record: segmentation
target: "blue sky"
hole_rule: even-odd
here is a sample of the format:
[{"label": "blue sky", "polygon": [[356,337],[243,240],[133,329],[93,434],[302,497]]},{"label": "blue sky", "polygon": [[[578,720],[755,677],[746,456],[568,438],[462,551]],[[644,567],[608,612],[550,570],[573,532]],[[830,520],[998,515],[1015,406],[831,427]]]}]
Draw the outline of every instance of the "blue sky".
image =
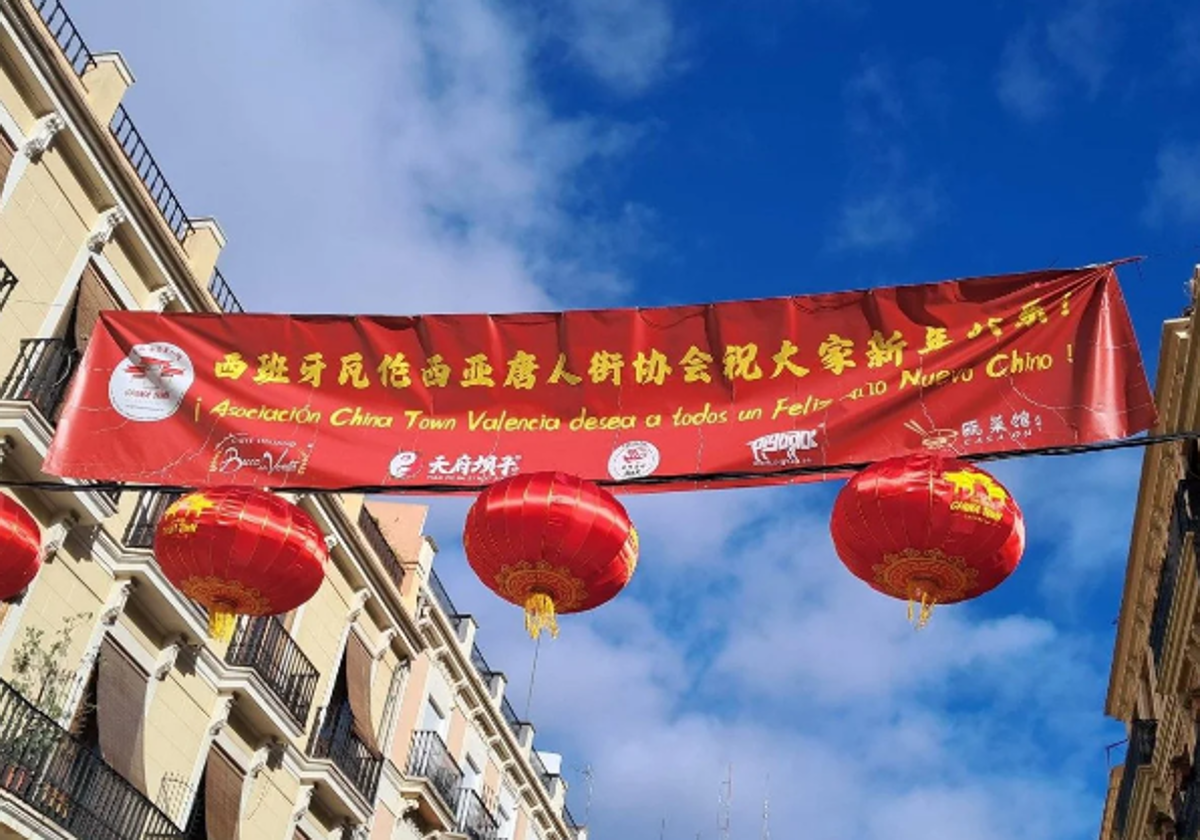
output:
[{"label": "blue sky", "polygon": [[[558,0],[416,0],[408,4],[345,0],[334,14],[316,0],[158,4],[77,0],[70,7],[93,50],[121,49],[140,80],[126,102],[189,213],[217,215],[229,237],[221,269],[251,309],[391,313],[662,303],[798,293],[1091,263],[1138,253],[1152,258],[1121,273],[1147,361],[1153,371],[1162,319],[1179,315],[1200,238],[1200,13],[1192,3],[1113,0],[900,5],[872,0]],[[999,466],[1029,518],[1030,547],[1020,571],[998,591],[966,607],[940,610],[926,633],[912,634],[901,605],[871,593],[838,565],[826,535],[834,485],[637,498],[629,503],[645,539],[643,561],[629,592],[600,612],[566,621],[561,639],[543,647],[533,710],[540,747],[565,753],[572,809],[581,818],[589,803],[579,767],[593,767],[592,837],[655,838],[715,837],[720,778],[734,764],[733,838],[757,837],[769,777],[773,836],[905,840],[1094,838],[1106,786],[1105,747],[1124,732],[1101,715],[1140,458],[1131,452]],[[487,658],[510,673],[516,708],[523,709],[531,651],[516,611],[494,600],[470,576],[457,545],[466,502],[436,501],[428,528],[443,547],[437,566],[460,606],[478,615]]]}]

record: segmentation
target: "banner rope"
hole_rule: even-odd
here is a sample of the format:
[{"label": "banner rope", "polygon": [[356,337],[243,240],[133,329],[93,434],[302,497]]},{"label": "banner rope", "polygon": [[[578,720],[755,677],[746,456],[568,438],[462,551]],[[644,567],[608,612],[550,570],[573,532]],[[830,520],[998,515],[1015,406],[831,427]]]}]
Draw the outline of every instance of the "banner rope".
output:
[{"label": "banner rope", "polygon": [[[833,477],[860,471],[874,462],[863,462],[800,466],[758,471],[729,471],[651,476],[621,480],[601,479],[593,481],[598,485],[617,490],[627,487],[691,484],[701,489],[727,482],[782,479],[818,475]],[[1145,447],[1200,439],[1200,430],[1176,433],[1142,436],[1095,443],[1037,448],[1026,448],[983,453],[954,455],[963,461],[983,463],[1031,457],[1057,457],[1096,452]],[[275,492],[301,494],[430,495],[461,495],[484,490],[489,484],[371,485],[351,485],[331,487],[314,487],[287,485],[264,485],[260,488]],[[0,478],[0,487],[37,490],[48,492],[139,492],[143,491],[186,492],[195,488],[178,485],[130,482],[90,482]]]}]

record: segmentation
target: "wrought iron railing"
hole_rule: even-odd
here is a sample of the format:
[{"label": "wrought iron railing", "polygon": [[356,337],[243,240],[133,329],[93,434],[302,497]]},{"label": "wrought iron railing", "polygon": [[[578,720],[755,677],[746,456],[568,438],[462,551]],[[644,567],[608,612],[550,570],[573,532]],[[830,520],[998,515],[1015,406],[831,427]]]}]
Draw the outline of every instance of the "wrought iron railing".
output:
[{"label": "wrought iron railing", "polygon": [[456,625],[460,615],[436,572],[431,570],[428,580],[429,587],[437,604],[445,615],[449,619]]},{"label": "wrought iron railing", "polygon": [[308,752],[311,757],[330,760],[354,787],[369,801],[373,801],[378,785],[384,759],[364,743],[354,731],[353,713],[347,703],[326,710],[320,726],[314,729],[308,745]]},{"label": "wrought iron railing", "polygon": [[319,677],[318,672],[289,634],[281,621],[274,616],[239,619],[235,634],[226,654],[226,660],[229,665],[249,667],[257,673],[286,708],[294,721],[301,726],[306,722]]},{"label": "wrought iron railing", "polygon": [[209,280],[208,291],[222,312],[233,314],[242,313],[244,308],[219,269],[215,269]]},{"label": "wrought iron railing", "polygon": [[128,548],[149,549],[153,547],[154,537],[158,521],[169,506],[182,495],[176,491],[146,491],[140,494],[132,517],[126,527],[123,542]]},{"label": "wrought iron railing", "polygon": [[175,840],[182,832],[162,811],[93,751],[32,705],[7,683],[0,679],[0,787],[76,837],[92,840]]},{"label": "wrought iron railing", "polygon": [[1160,664],[1166,640],[1170,616],[1181,568],[1186,505],[1183,482],[1181,482],[1174,497],[1172,514],[1168,524],[1167,548],[1160,573],[1149,631],[1149,643],[1156,668]]},{"label": "wrought iron railing", "polygon": [[490,667],[477,644],[473,644],[470,656],[470,660],[473,666],[482,679],[487,680],[495,673]]},{"label": "wrought iron railing", "polygon": [[406,772],[408,776],[427,779],[441,797],[444,803],[453,815],[458,813],[463,773],[454,760],[438,733],[431,730],[421,730],[414,733]]},{"label": "wrought iron railing", "polygon": [[0,399],[31,402],[50,423],[55,422],[57,411],[65,395],[80,358],[79,352],[60,338],[22,339],[16,361],[0,387]]},{"label": "wrought iron railing", "polygon": [[563,819],[572,837],[577,837],[583,827],[574,817],[567,805],[564,803],[562,814]]},{"label": "wrought iron railing", "polygon": [[0,260],[0,311],[2,311],[7,302],[18,283],[16,275]]},{"label": "wrought iron railing", "polygon": [[1196,729],[1197,740],[1191,759],[1189,775],[1180,789],[1175,792],[1172,804],[1177,840],[1196,840],[1200,833],[1200,770],[1197,766],[1197,762],[1200,758],[1200,725]]},{"label": "wrought iron railing", "polygon": [[1132,722],[1122,777],[1114,809],[1113,822],[1115,837],[1123,837],[1138,769],[1148,764],[1152,760],[1156,737],[1157,721],[1136,719]]},{"label": "wrought iron railing", "polygon": [[109,125],[110,131],[143,184],[161,216],[179,242],[183,241],[192,228],[189,219],[176,195],[166,179],[137,128],[123,106],[119,105]]},{"label": "wrought iron railing", "polygon": [[468,788],[463,788],[460,792],[460,803],[457,811],[456,820],[458,833],[465,835],[470,840],[496,840],[498,829],[498,822],[495,816],[490,813],[483,800],[477,792]]},{"label": "wrought iron railing", "polygon": [[510,702],[507,697],[504,697],[501,703],[501,713],[515,738],[520,736],[520,728],[524,723],[517,715]]},{"label": "wrought iron railing", "polygon": [[530,762],[542,785],[548,793],[552,790],[554,776],[547,769],[539,754],[536,750],[531,750],[530,755]]},{"label": "wrought iron railing", "polygon": [[[1180,575],[1183,571],[1182,564],[1183,549],[1186,533],[1200,534],[1200,521],[1194,513],[1200,509],[1200,480],[1189,477],[1179,481],[1173,500],[1171,516],[1168,525],[1168,535],[1166,551],[1159,578],[1149,631],[1149,643],[1156,667],[1160,665],[1166,642],[1173,602]],[[1197,573],[1200,574],[1200,554],[1197,559]]]},{"label": "wrought iron railing", "polygon": [[364,507],[360,509],[358,524],[368,544],[377,556],[397,588],[401,587],[404,575],[404,571],[399,559],[385,537],[376,518]]},{"label": "wrought iron railing", "polygon": [[78,77],[82,77],[86,70],[95,64],[94,58],[71,18],[59,0],[34,0],[34,5],[47,29]]}]

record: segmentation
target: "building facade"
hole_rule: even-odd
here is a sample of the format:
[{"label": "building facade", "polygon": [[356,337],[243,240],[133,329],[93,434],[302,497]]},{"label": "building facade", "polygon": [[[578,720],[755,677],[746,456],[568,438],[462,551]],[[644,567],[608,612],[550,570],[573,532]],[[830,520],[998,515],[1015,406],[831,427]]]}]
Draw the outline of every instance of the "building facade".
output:
[{"label": "building facade", "polygon": [[[1105,712],[1127,724],[1124,762],[1110,769],[1108,793],[1100,831],[1101,840],[1193,840],[1200,836],[1200,777],[1197,773],[1200,717],[1200,624],[1197,620],[1200,591],[1200,561],[1195,544],[1200,528],[1200,457],[1195,440],[1147,447],[1144,457]],[[1156,384],[1156,399],[1160,415],[1155,435],[1200,431],[1200,345],[1193,341],[1198,325],[1195,305],[1200,285],[1199,266],[1191,283],[1193,303],[1181,318],[1164,322]]]},{"label": "building facade", "polygon": [[[319,523],[332,550],[326,581],[312,600],[290,614],[241,622],[228,645],[208,640],[204,612],[169,585],[151,552],[155,522],[172,498],[168,493],[35,490],[6,488],[40,521],[47,562],[28,590],[0,606],[0,837],[102,840],[360,838],[391,840],[447,835],[479,840],[582,840],[585,834],[565,807],[566,787],[553,757],[534,750],[534,727],[518,718],[505,696],[505,676],[490,669],[475,640],[476,622],[457,611],[432,570],[436,546],[423,532],[425,508],[330,494],[292,497]],[[119,53],[92,53],[59,0],[0,0],[0,479],[53,480],[39,472],[70,382],[100,311],[108,309],[238,312],[242,308],[216,266],[225,239],[215,220],[188,217],[121,101],[133,78]]]}]

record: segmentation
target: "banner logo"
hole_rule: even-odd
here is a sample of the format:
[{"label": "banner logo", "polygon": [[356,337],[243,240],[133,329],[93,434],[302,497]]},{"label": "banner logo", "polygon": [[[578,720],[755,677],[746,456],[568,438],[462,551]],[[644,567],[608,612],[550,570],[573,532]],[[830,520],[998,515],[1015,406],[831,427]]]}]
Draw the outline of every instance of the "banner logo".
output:
[{"label": "banner logo", "polygon": [[112,407],[124,418],[138,422],[154,422],[167,419],[174,415],[195,378],[194,366],[186,353],[176,345],[168,343],[135,344],[130,350],[126,359],[115,367],[109,379],[108,396]]},{"label": "banner logo", "polygon": [[653,474],[660,464],[660,453],[655,445],[647,441],[631,441],[622,444],[614,449],[608,461],[608,473],[614,480],[621,480],[645,477]]}]

